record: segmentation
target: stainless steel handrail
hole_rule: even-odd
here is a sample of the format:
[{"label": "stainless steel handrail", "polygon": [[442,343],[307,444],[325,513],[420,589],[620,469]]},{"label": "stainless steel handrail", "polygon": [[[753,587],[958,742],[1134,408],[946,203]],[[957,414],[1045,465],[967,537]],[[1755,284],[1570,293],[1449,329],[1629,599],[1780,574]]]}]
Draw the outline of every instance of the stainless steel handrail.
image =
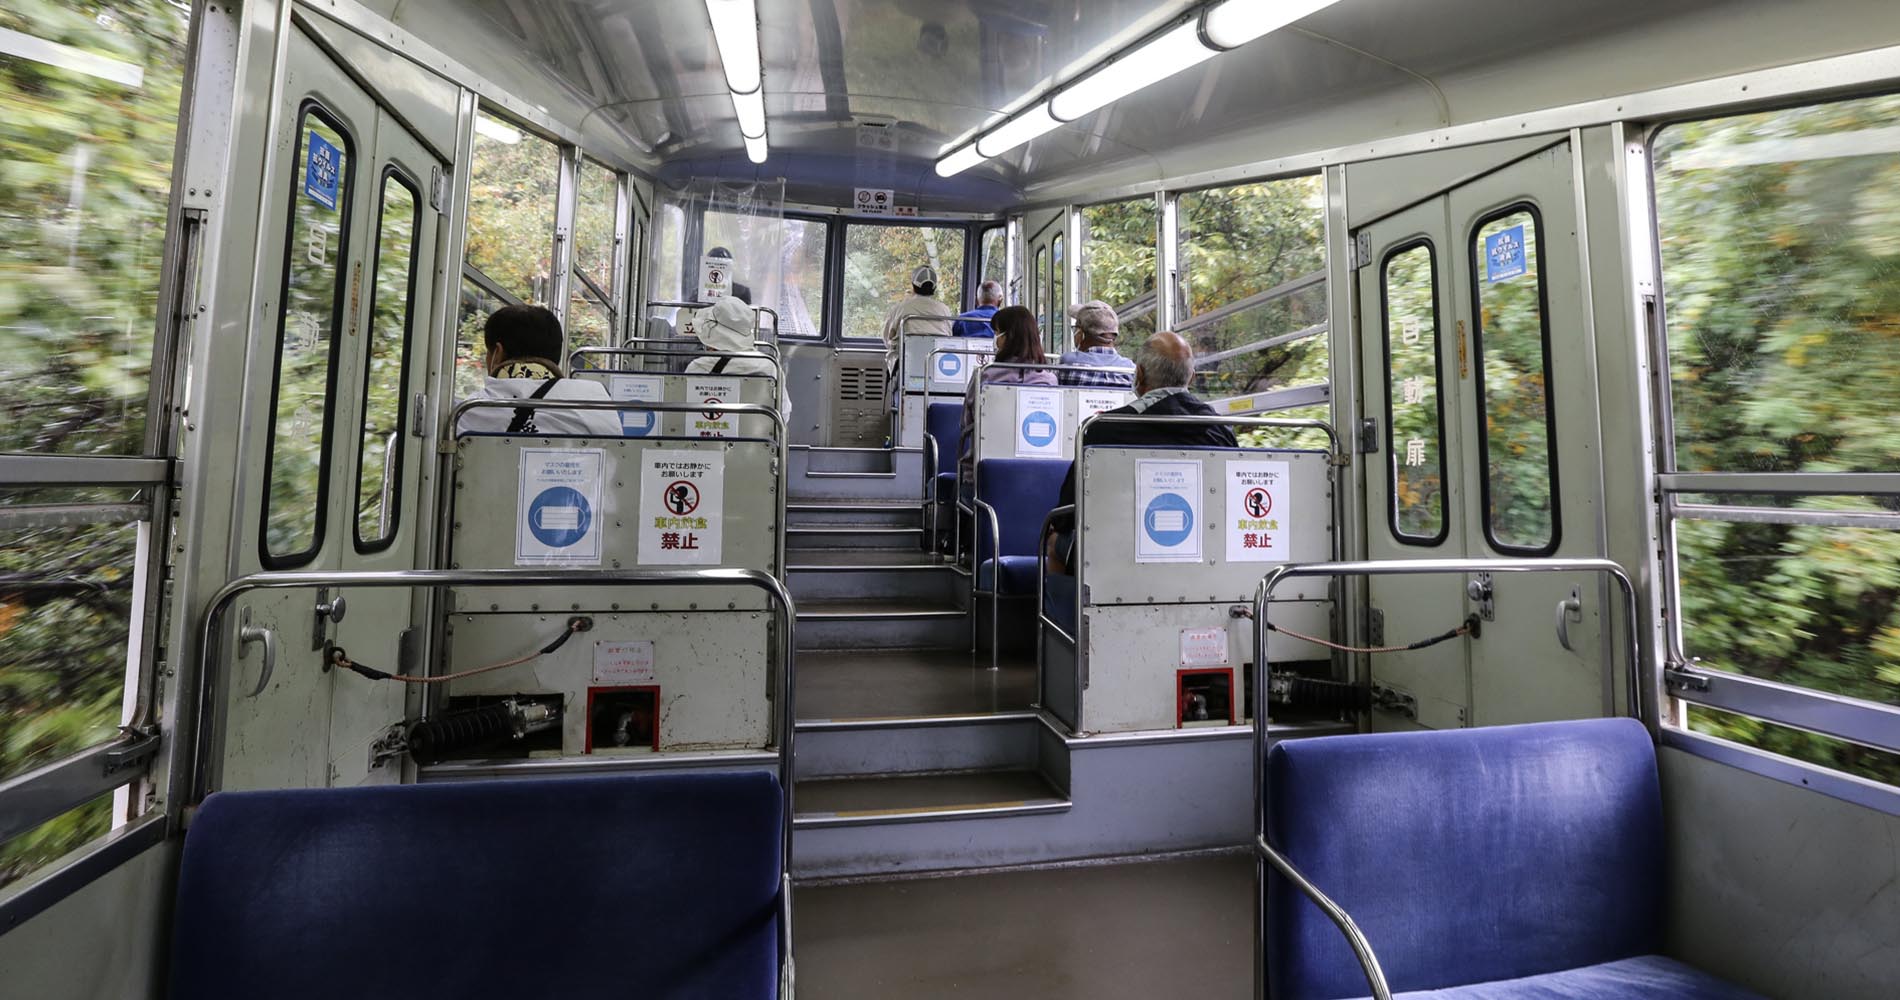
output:
[{"label": "stainless steel handrail", "polygon": [[[887,388],[890,398],[890,408],[895,414],[892,429],[892,445],[901,445],[903,432],[903,410],[902,399],[906,392],[905,343],[909,338],[922,338],[939,339],[956,337],[952,326],[958,317],[954,315],[946,316],[912,315],[899,320],[899,337],[896,345],[887,344],[885,349],[886,371],[890,381]],[[943,333],[915,332],[906,329],[913,324],[924,322],[945,324]],[[974,351],[968,353],[995,353]]]},{"label": "stainless steel handrail", "polygon": [[[1622,588],[1627,638],[1626,706],[1632,716],[1645,722],[1654,740],[1658,726],[1646,711],[1636,613],[1636,593],[1633,583],[1621,564],[1602,558],[1554,558],[1550,559],[1437,559],[1349,561],[1281,565],[1268,572],[1259,583],[1253,605],[1253,633],[1255,672],[1252,696],[1254,717],[1253,748],[1255,833],[1258,847],[1268,847],[1269,776],[1268,759],[1268,686],[1266,679],[1269,645],[1268,613],[1274,588],[1291,578],[1395,575],[1587,572],[1611,575]],[[1261,861],[1256,863],[1255,994],[1266,996],[1267,959],[1265,945],[1269,923],[1266,876]],[[1361,965],[1370,978],[1379,969],[1369,950],[1361,953]],[[1289,876],[1317,904],[1324,897],[1307,881]],[[1286,871],[1293,868],[1290,859],[1283,859]]]},{"label": "stainless steel handrail", "polygon": [[571,377],[576,371],[614,371],[615,369],[576,368],[575,363],[585,357],[603,356],[622,357],[654,356],[704,358],[726,358],[760,360],[769,363],[773,369],[771,376],[760,373],[739,373],[649,372],[645,374],[681,374],[731,376],[769,377],[778,385],[782,385],[784,374],[783,363],[776,351],[718,352],[698,348],[678,347],[620,347],[616,348],[589,347],[577,349],[569,355],[569,372]]},{"label": "stainless steel handrail", "polygon": [[[1104,412],[1083,419],[1077,434],[1074,544],[1071,567],[1077,579],[1076,596],[1076,622],[1082,622],[1084,589],[1082,585],[1085,536],[1081,529],[1086,509],[1083,470],[1079,464],[1085,460],[1088,431],[1097,423],[1164,424],[1239,426],[1292,430],[1319,430],[1325,432],[1332,447],[1329,456],[1330,467],[1337,467],[1345,457],[1337,431],[1327,422],[1317,420],[1205,415],[1127,414]],[[1083,724],[1083,705],[1088,678],[1087,652],[1078,643],[1076,653],[1076,724],[1079,732]],[[1333,511],[1336,527],[1340,520],[1344,502],[1343,491],[1335,485]],[[1340,554],[1342,531],[1335,530],[1332,534],[1335,558]],[[1262,674],[1261,661],[1256,656],[1256,672]],[[1264,687],[1256,681],[1256,689]]]},{"label": "stainless steel handrail", "polygon": [[[1271,865],[1296,886],[1337,926],[1353,951],[1369,984],[1374,1000],[1391,1000],[1392,996],[1389,984],[1368,939],[1348,913],[1307,879],[1290,861],[1270,846],[1263,837],[1256,836],[1253,843],[1258,865],[1261,859]],[[1267,993],[1262,985],[1256,990],[1263,999]]]}]

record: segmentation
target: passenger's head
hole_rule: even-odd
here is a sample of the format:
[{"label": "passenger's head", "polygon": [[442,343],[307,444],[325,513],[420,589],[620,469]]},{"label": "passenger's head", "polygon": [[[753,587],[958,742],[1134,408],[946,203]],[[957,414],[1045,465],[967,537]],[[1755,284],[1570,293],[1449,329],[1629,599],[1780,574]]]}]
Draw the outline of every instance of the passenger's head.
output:
[{"label": "passenger's head", "polygon": [[1042,364],[1048,361],[1042,346],[1040,329],[1032,312],[1024,306],[1011,306],[1000,309],[992,318],[996,349],[994,362],[1003,363]]},{"label": "passenger's head", "polygon": [[916,294],[924,296],[935,296],[937,287],[938,277],[934,268],[929,265],[923,265],[916,268],[911,275],[911,281],[912,291]]},{"label": "passenger's head", "polygon": [[734,296],[726,296],[694,314],[692,325],[694,335],[710,350],[728,353],[749,352],[755,349],[756,317],[752,309],[743,301]]},{"label": "passenger's head", "polygon": [[994,280],[986,280],[981,282],[977,290],[977,306],[982,307],[1001,307],[1004,301],[1004,291],[1001,283]]},{"label": "passenger's head", "polygon": [[1139,351],[1135,377],[1135,391],[1139,394],[1165,388],[1184,388],[1190,385],[1193,375],[1193,351],[1187,341],[1175,333],[1163,330],[1151,336]]},{"label": "passenger's head", "polygon": [[1074,341],[1078,351],[1094,347],[1115,345],[1119,330],[1119,321],[1115,310],[1107,303],[1100,300],[1094,300],[1070,308],[1070,316],[1075,328]]},{"label": "passenger's head", "polygon": [[563,344],[563,332],[558,318],[546,307],[531,305],[510,305],[497,310],[488,317],[484,330],[486,350],[485,367],[491,375],[505,362],[531,360],[540,361],[558,373],[561,369],[559,362]]}]

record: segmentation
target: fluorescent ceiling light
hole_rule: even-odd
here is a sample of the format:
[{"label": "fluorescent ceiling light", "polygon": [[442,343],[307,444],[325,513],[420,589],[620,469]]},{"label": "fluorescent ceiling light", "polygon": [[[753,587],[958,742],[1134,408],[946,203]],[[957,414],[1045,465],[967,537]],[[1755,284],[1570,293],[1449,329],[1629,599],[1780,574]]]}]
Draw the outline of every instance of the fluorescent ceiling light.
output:
[{"label": "fluorescent ceiling light", "polygon": [[755,164],[761,164],[765,162],[768,154],[767,141],[764,135],[754,137],[745,137],[744,141],[746,153],[750,161]]},{"label": "fluorescent ceiling light", "polygon": [[1044,102],[1024,110],[997,128],[977,139],[974,147],[983,157],[995,157],[1059,127],[1063,123],[1050,114],[1048,104]]},{"label": "fluorescent ceiling light", "polygon": [[741,133],[745,138],[764,137],[766,130],[764,105],[761,91],[756,89],[748,93],[733,93],[732,98]]},{"label": "fluorescent ceiling light", "polygon": [[475,131],[479,134],[507,145],[515,145],[521,141],[522,135],[519,131],[485,115],[478,115],[475,126]]},{"label": "fluorescent ceiling light", "polygon": [[1210,10],[1204,17],[1207,40],[1223,49],[1235,48],[1332,5],[1338,0],[1227,0]]},{"label": "fluorescent ceiling light", "polygon": [[1154,38],[1140,47],[1102,66],[1056,93],[1048,104],[1054,117],[1073,122],[1110,103],[1211,58],[1218,53],[1202,44],[1198,24],[1190,21]]},{"label": "fluorescent ceiling light", "polygon": [[939,177],[951,177],[985,161],[986,157],[976,149],[975,144],[969,144],[937,162],[935,169]]},{"label": "fluorescent ceiling light", "polygon": [[762,76],[757,14],[754,0],[705,0],[729,89],[736,93],[747,93],[760,89]]}]

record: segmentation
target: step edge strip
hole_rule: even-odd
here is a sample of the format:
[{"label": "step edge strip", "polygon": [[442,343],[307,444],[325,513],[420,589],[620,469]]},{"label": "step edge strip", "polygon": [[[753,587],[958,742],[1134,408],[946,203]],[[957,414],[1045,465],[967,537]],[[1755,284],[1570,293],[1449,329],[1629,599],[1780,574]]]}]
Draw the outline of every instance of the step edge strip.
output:
[{"label": "step edge strip", "polygon": [[1044,815],[1070,812],[1073,806],[1072,800],[1051,797],[1047,799],[1014,800],[1006,802],[973,804],[968,806],[940,806],[906,807],[884,810],[856,810],[843,813],[799,813],[794,815],[793,830],[905,824],[929,822]]}]

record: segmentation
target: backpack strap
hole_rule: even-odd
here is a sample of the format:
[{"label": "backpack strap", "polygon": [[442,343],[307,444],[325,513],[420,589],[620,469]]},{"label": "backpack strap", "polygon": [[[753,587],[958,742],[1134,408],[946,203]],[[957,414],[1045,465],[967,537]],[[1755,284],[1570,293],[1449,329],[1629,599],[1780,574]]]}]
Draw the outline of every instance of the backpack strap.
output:
[{"label": "backpack strap", "polygon": [[722,374],[733,359],[729,354],[718,358],[710,370],[710,374]]},{"label": "backpack strap", "polygon": [[[511,435],[534,431],[533,408],[519,407],[515,410],[513,418],[505,432]],[[558,375],[544,381],[528,398],[532,400],[540,400],[546,397],[556,382],[562,379]]]}]

